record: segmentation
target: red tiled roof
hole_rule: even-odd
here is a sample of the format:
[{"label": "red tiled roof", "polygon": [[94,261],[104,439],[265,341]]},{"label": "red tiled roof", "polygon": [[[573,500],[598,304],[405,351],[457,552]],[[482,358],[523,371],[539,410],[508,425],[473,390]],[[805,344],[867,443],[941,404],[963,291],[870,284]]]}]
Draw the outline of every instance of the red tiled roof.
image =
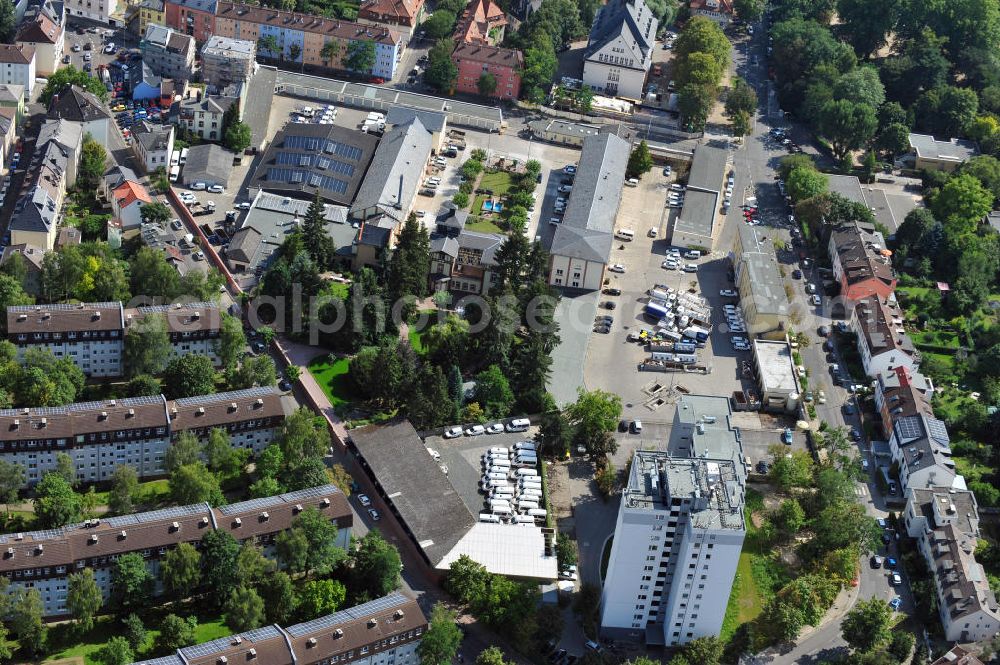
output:
[{"label": "red tiled roof", "polygon": [[523,65],[523,57],[521,51],[514,49],[510,49],[477,44],[459,44],[451,56],[454,61],[463,59],[478,62],[521,69]]},{"label": "red tiled roof", "polygon": [[292,29],[354,41],[364,39],[384,44],[395,44],[401,41],[399,33],[394,30],[296,12],[291,12],[265,7],[260,7],[223,1],[218,3],[217,17],[226,19]]},{"label": "red tiled roof", "polygon": [[473,0],[463,13],[457,24],[454,36],[455,42],[466,43],[489,43],[489,31],[494,28],[506,26],[507,20],[503,10],[491,0]]},{"label": "red tiled roof", "polygon": [[34,57],[35,53],[34,47],[27,45],[5,44],[0,44],[0,63],[5,63],[23,65],[28,65]]},{"label": "red tiled roof", "polygon": [[119,207],[123,208],[127,207],[136,201],[143,203],[151,203],[152,200],[145,188],[140,184],[133,181],[126,181],[113,191],[114,195]]},{"label": "red tiled roof", "polygon": [[424,4],[424,0],[364,0],[359,9],[359,17],[371,20],[391,20],[396,23],[412,26]]}]

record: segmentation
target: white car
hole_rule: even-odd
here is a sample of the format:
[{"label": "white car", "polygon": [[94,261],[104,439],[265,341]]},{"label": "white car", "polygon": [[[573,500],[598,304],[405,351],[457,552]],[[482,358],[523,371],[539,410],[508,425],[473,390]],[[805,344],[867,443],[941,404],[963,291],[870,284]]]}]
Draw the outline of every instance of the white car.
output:
[{"label": "white car", "polygon": [[504,425],[501,423],[493,423],[486,428],[486,434],[493,434],[502,433],[504,430]]},{"label": "white car", "polygon": [[109,54],[111,54],[115,52],[116,47],[114,42],[110,42],[105,46],[104,51],[104,53]]},{"label": "white car", "polygon": [[738,297],[738,293],[732,289],[723,289],[719,291],[721,297],[730,297],[728,298]]},{"label": "white car", "polygon": [[484,426],[480,425],[475,425],[465,430],[464,434],[467,436],[476,436],[484,434],[486,430]]},{"label": "white car", "polygon": [[814,293],[811,297],[811,303],[815,306],[819,306],[823,303],[822,302],[820,295]]},{"label": "white car", "polygon": [[668,270],[676,270],[679,268],[679,264],[675,261],[668,259],[662,262],[661,267]]},{"label": "white car", "polygon": [[624,264],[613,264],[607,269],[610,271],[616,273],[625,273],[626,270]]},{"label": "white car", "polygon": [[211,193],[215,193],[220,194],[224,193],[225,190],[223,186],[215,184],[207,187],[207,191]]},{"label": "white car", "polygon": [[379,521],[380,519],[380,514],[377,510],[373,508],[369,508],[368,513],[373,521]]},{"label": "white car", "polygon": [[187,203],[193,202],[196,198],[194,195],[188,192],[182,192],[179,196],[182,202]]},{"label": "white car", "polygon": [[733,348],[738,351],[749,351],[751,347],[747,344],[739,343],[741,344],[734,343]]},{"label": "white car", "polygon": [[463,433],[463,429],[459,426],[454,426],[447,429],[443,434],[444,438],[448,439],[460,437]]},{"label": "white car", "polygon": [[80,44],[74,44],[71,50],[74,52],[79,52],[83,49],[82,48]]},{"label": "white car", "polygon": [[195,182],[188,187],[193,191],[204,191],[207,187],[206,183],[202,182]]},{"label": "white car", "polygon": [[361,505],[366,508],[371,506],[371,501],[369,497],[365,494],[362,493],[357,495],[358,500]]},{"label": "white car", "polygon": [[698,267],[697,264],[689,263],[683,266],[683,272],[693,273],[698,271]]}]

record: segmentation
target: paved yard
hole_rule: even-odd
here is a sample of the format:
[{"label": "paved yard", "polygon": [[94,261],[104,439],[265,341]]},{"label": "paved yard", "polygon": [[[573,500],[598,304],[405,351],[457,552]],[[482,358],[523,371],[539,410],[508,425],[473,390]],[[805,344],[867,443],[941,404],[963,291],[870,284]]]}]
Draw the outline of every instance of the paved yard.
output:
[{"label": "paved yard", "polygon": [[509,447],[519,441],[531,440],[538,428],[531,428],[528,432],[506,433],[449,439],[438,436],[430,436],[425,439],[425,446],[440,453],[441,462],[447,466],[449,479],[472,514],[476,516],[483,512],[485,495],[479,491],[478,484],[482,475],[481,455],[490,447]]}]

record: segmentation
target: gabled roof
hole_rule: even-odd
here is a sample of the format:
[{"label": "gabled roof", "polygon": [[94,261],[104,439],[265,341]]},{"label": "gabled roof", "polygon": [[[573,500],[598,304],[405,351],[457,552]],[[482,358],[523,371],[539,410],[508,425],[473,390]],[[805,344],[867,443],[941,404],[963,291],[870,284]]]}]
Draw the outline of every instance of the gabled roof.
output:
[{"label": "gabled roof", "polygon": [[8,104],[22,102],[24,101],[24,96],[25,90],[23,85],[13,84],[0,84],[0,103]]},{"label": "gabled roof", "polygon": [[53,97],[48,112],[48,119],[62,119],[75,122],[87,122],[112,118],[106,106],[93,94],[82,89],[74,84],[65,88]]},{"label": "gabled roof", "polygon": [[359,15],[363,18],[373,18],[379,20],[388,20],[398,24],[411,26],[424,4],[424,0],[364,0],[359,9]]},{"label": "gabled roof", "polygon": [[25,21],[19,29],[16,38],[16,42],[54,44],[57,42],[62,31],[62,27],[56,23],[44,13],[40,13],[30,19]]},{"label": "gabled roof", "polygon": [[140,183],[132,181],[126,181],[117,187],[113,193],[119,208],[124,208],[138,201],[140,204],[151,203],[152,200],[145,188]]},{"label": "gabled roof", "polygon": [[0,64],[29,65],[35,56],[35,48],[29,45],[5,44],[0,44]]},{"label": "gabled roof", "polygon": [[489,34],[490,30],[507,25],[507,19],[502,9],[492,0],[472,0],[463,12],[457,24],[454,34],[454,40],[458,43],[489,43]]},{"label": "gabled roof", "polygon": [[6,264],[14,255],[20,255],[24,260],[24,264],[30,271],[39,272],[42,270],[43,262],[43,258],[46,252],[41,248],[23,243],[9,246],[4,249],[0,258],[0,265]]},{"label": "gabled roof", "polygon": [[869,232],[854,224],[847,224],[835,228],[831,233],[831,242],[840,262],[848,286],[874,279],[891,286],[895,279],[890,261],[885,252],[886,246],[884,238],[877,231]]},{"label": "gabled roof", "polygon": [[143,121],[133,127],[133,136],[145,147],[147,151],[166,150],[168,146],[169,140],[174,130],[173,125],[154,124],[147,121]]},{"label": "gabled roof", "polygon": [[351,217],[368,220],[375,215],[384,214],[399,222],[403,222],[403,216],[414,198],[432,149],[432,136],[416,116],[408,123],[396,126],[386,132],[380,141],[351,209]]},{"label": "gabled roof", "polygon": [[219,0],[217,17],[244,22],[261,24],[284,28],[294,25],[296,30],[323,35],[327,37],[352,41],[368,40],[387,45],[394,45],[401,42],[401,35],[396,30],[296,12],[290,12],[262,6],[254,6]]},{"label": "gabled roof", "polygon": [[645,68],[646,62],[651,56],[658,22],[643,0],[611,0],[599,10],[591,30],[584,58],[588,59],[607,45],[620,37],[624,40],[626,47],[632,50],[633,59],[636,61],[632,68]]},{"label": "gabled roof", "polygon": [[492,46],[476,43],[464,43],[457,45],[452,54],[452,61],[465,60],[497,66],[513,68],[519,72],[523,67],[524,61],[522,52],[518,50]]},{"label": "gabled roof", "polygon": [[216,13],[218,4],[216,0],[168,0],[169,4],[177,5],[186,9],[214,14]]}]

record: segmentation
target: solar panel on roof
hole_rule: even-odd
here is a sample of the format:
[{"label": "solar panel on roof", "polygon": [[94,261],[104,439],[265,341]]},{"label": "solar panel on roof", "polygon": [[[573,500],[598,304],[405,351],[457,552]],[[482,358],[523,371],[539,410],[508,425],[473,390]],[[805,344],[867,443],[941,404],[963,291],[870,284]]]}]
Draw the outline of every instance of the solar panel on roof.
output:
[{"label": "solar panel on roof", "polygon": [[146,523],[169,520],[174,518],[185,517],[205,513],[207,510],[205,504],[192,504],[190,505],[166,508],[161,510],[122,516],[106,518],[104,521],[111,526],[118,526],[126,524],[126,518],[133,518],[132,523]]},{"label": "solar panel on roof", "polygon": [[293,171],[289,179],[289,182],[294,183],[299,183],[303,181],[303,173],[300,171]]},{"label": "solar panel on roof", "polygon": [[83,303],[84,307],[82,309],[79,304],[70,303],[37,305],[24,305],[7,307],[9,312],[29,312],[38,311],[40,307],[42,311],[70,311],[75,310],[82,311],[86,311],[98,309],[117,309],[122,305],[118,302],[100,302],[96,303]]},{"label": "solar panel on roof", "polygon": [[311,174],[309,180],[309,184],[314,187],[319,187],[322,182],[322,177],[318,174]]},{"label": "solar panel on roof", "polygon": [[944,445],[950,445],[950,438],[944,424],[941,420],[934,418],[930,418],[926,420],[931,437],[937,442]]},{"label": "solar panel on roof", "polygon": [[216,403],[221,403],[230,402],[236,399],[258,397],[262,397],[274,394],[275,390],[271,387],[256,387],[246,389],[213,394],[203,395],[175,399],[176,404],[183,406],[202,405]]}]

